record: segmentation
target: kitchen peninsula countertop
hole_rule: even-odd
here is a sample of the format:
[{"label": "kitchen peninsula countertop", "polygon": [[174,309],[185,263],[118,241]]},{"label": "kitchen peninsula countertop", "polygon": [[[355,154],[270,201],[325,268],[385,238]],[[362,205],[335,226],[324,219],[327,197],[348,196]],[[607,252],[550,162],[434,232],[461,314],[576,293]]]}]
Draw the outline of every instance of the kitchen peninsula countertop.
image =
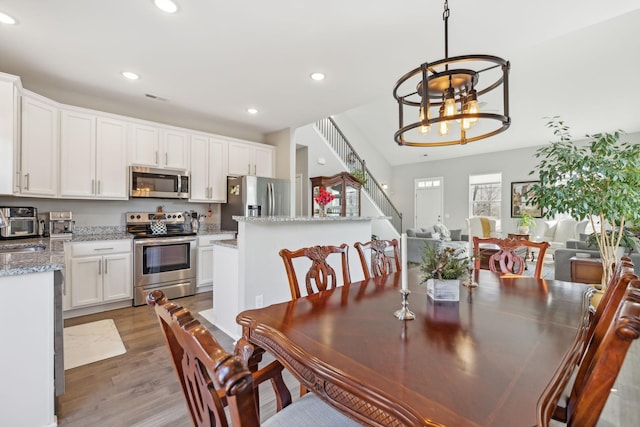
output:
[{"label": "kitchen peninsula countertop", "polygon": [[353,216],[351,217],[335,216],[320,217],[302,216],[293,217],[289,216],[233,216],[232,219],[238,221],[249,222],[272,223],[295,222],[331,222],[354,221],[366,221],[382,219],[390,219],[390,217],[385,216],[371,217]]},{"label": "kitchen peninsula countertop", "polygon": [[64,240],[59,239],[39,238],[32,238],[30,239],[24,239],[0,241],[0,248],[5,249],[17,249],[39,245],[46,246],[43,250],[31,252],[22,252],[0,253],[0,277],[11,276],[26,274],[60,270],[64,270]]},{"label": "kitchen peninsula countertop", "polygon": [[229,239],[227,240],[222,240],[214,241],[212,245],[216,245],[230,248],[235,249],[237,249],[237,239]]}]

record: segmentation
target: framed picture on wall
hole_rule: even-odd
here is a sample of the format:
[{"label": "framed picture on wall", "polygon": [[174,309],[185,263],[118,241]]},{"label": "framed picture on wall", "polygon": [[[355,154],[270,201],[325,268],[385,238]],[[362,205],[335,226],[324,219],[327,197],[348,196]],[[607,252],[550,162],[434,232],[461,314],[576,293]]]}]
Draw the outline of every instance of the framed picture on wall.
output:
[{"label": "framed picture on wall", "polygon": [[532,185],[540,182],[538,181],[526,181],[522,182],[511,182],[511,217],[516,218],[520,218],[525,213],[530,215],[535,218],[542,218],[542,209],[536,205],[531,204],[530,201],[529,191]]}]

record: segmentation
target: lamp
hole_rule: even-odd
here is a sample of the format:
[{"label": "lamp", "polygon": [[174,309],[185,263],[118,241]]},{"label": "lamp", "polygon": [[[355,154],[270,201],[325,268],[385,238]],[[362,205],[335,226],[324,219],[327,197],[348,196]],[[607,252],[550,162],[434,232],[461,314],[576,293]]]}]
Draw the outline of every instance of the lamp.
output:
[{"label": "lamp", "polygon": [[[398,80],[392,93],[398,103],[399,113],[399,128],[394,135],[394,140],[400,145],[428,147],[464,144],[493,136],[506,130],[511,124],[509,113],[508,77],[510,66],[509,62],[499,57],[488,55],[468,55],[448,57],[448,23],[449,13],[448,0],[445,0],[443,17],[445,33],[445,58],[431,63],[425,62],[419,67],[407,73]],[[491,99],[492,103],[479,102],[479,98],[483,96],[489,97],[488,93],[502,86],[502,112],[481,111],[481,106],[491,105],[492,111],[496,111],[493,105],[500,102],[500,96],[494,95]],[[405,117],[414,117],[418,120],[405,125]],[[438,132],[431,132],[432,125],[436,125]],[[457,127],[460,131],[459,135],[452,132]],[[432,107],[437,114],[431,114]]]}]

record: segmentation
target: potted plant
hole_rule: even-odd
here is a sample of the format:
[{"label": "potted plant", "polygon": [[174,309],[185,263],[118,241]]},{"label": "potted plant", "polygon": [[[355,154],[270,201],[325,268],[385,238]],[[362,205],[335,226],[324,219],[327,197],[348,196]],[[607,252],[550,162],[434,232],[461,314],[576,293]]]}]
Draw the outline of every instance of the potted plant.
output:
[{"label": "potted plant", "polygon": [[[559,139],[538,149],[535,155],[541,161],[530,174],[538,174],[539,184],[533,185],[530,191],[531,202],[541,207],[550,215],[566,213],[577,219],[588,218],[594,230],[598,231],[594,236],[602,259],[603,269],[602,284],[605,288],[611,276],[617,249],[623,238],[623,232],[626,221],[632,221],[636,224],[640,214],[640,145],[619,142],[621,131],[588,135],[587,145],[578,145],[573,142],[569,132],[569,127],[557,117],[553,117],[547,124]],[[606,233],[605,223],[615,232]],[[599,230],[596,225],[596,221],[603,225]]]},{"label": "potted plant", "polygon": [[471,261],[464,248],[454,248],[446,246],[426,244],[423,257],[423,261],[420,267],[423,281],[427,283],[427,294],[436,301],[459,301],[459,280],[467,271]]},{"label": "potted plant", "polygon": [[351,172],[351,175],[363,186],[365,185],[368,180],[366,176],[366,174],[364,170],[360,169],[356,169]]},{"label": "potted plant", "polygon": [[535,227],[536,223],[535,220],[530,214],[524,213],[521,217],[518,222],[518,230],[519,234],[528,234],[531,227]]}]

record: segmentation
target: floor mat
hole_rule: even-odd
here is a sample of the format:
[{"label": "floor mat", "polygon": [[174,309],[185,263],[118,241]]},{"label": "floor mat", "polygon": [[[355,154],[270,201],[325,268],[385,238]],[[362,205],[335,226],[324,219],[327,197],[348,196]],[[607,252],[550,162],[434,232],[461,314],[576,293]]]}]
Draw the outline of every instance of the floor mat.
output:
[{"label": "floor mat", "polygon": [[98,321],[64,328],[64,369],[66,370],[98,361],[119,355],[124,354],[126,350],[113,319],[106,319]]}]

